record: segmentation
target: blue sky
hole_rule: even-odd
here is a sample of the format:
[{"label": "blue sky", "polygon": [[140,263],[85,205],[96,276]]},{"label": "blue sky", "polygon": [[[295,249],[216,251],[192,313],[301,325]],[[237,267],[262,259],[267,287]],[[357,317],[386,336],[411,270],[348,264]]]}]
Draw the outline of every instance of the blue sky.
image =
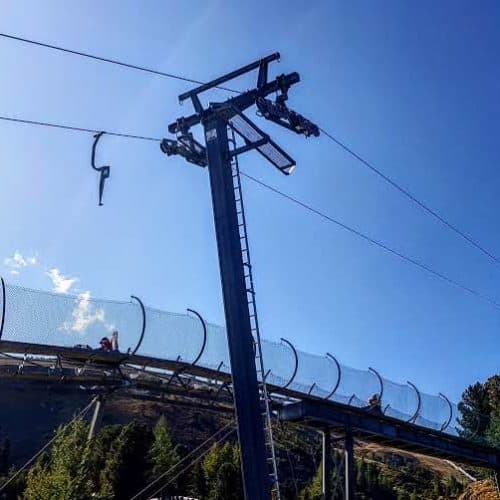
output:
[{"label": "blue sky", "polygon": [[[206,80],[278,50],[283,58],[272,74],[298,71],[303,81],[291,90],[289,105],[314,120],[496,254],[500,253],[498,222],[499,156],[500,6],[489,0],[478,6],[466,1],[382,2],[143,2],[121,1],[68,3],[61,1],[3,1],[0,31]],[[224,322],[207,172],[161,154],[158,144],[104,136],[98,149],[101,161],[113,166],[103,208],[96,207],[97,176],[89,168],[92,135],[0,123],[0,128],[1,179],[0,183],[1,273],[11,282],[48,290],[54,285],[44,271],[56,268],[63,277],[78,278],[72,289],[91,290],[93,296],[120,299],[136,293],[150,306],[176,311],[194,306],[212,322]],[[456,400],[465,386],[498,371],[500,311],[245,181],[244,187],[263,336],[273,339],[287,337],[301,349],[320,354],[330,350],[344,363],[358,368],[375,367],[385,376],[404,383],[408,379],[427,392],[443,391]],[[243,169],[461,282],[500,300],[500,267],[416,207],[324,137],[307,140],[258,121],[298,162],[294,175],[285,179],[253,152],[240,159]],[[161,137],[172,120],[191,111],[189,105],[179,107],[176,95],[190,88],[189,84],[0,39],[2,69],[0,114]],[[18,265],[18,276],[10,273],[16,250],[25,258],[36,256],[37,265]],[[214,92],[212,100],[226,98],[225,92]],[[233,85],[247,89],[249,80]]]}]

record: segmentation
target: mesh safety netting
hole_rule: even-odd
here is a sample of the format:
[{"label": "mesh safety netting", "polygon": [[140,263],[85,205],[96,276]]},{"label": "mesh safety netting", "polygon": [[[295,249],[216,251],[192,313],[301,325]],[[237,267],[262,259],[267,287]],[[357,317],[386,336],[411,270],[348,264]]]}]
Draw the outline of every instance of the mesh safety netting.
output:
[{"label": "mesh safety netting", "polygon": [[[369,399],[383,390],[380,410],[389,416],[453,434],[459,433],[457,406],[448,402],[443,395],[436,396],[422,393],[410,383],[401,384],[382,378],[373,370],[360,370],[336,363],[333,357],[316,355],[296,350],[286,342],[279,343],[263,340],[262,345],[268,383],[281,387],[285,386],[299,392],[359,407],[366,407]],[[140,305],[136,300],[125,302],[95,299],[87,291],[73,296],[28,289],[7,284],[5,321],[2,339],[33,344],[53,345],[70,347],[81,345],[97,348],[102,337],[109,337],[115,329],[119,332],[120,350],[124,352],[137,346],[143,326],[143,317]],[[230,364],[225,331],[223,327],[207,323],[207,334],[205,340],[203,326],[195,315],[168,312],[145,307],[146,332],[137,354],[192,363],[199,357],[197,365],[230,373]]]}]

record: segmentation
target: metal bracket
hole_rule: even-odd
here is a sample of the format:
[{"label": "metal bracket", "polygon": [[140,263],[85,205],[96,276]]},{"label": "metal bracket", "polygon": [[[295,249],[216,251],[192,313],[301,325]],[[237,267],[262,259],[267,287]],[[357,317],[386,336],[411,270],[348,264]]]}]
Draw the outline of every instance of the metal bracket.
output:
[{"label": "metal bracket", "polygon": [[334,362],[337,368],[337,372],[338,374],[336,383],[331,391],[324,399],[328,400],[329,399],[334,395],[340,384],[341,380],[341,375],[342,375],[340,363],[338,361],[333,355],[327,352],[326,356]]},{"label": "metal bracket", "polygon": [[142,315],[142,324],[141,333],[137,344],[133,350],[130,354],[130,356],[134,356],[140,347],[144,338],[146,327],[146,314],[145,307],[143,303],[137,296],[131,295],[131,299],[137,301],[140,307]]},{"label": "metal bracket", "polygon": [[412,388],[413,388],[417,396],[417,407],[414,413],[407,422],[410,423],[415,423],[420,414],[421,406],[421,397],[420,392],[416,386],[411,382],[407,380],[407,384]]},{"label": "metal bracket", "polygon": [[291,348],[294,356],[294,368],[293,372],[291,376],[285,385],[281,387],[281,389],[285,389],[289,387],[293,381],[297,373],[298,369],[298,356],[297,352],[295,348],[291,342],[284,338],[279,339]]},{"label": "metal bracket", "polygon": [[0,328],[0,340],[1,340],[3,332],[5,322],[6,308],[6,289],[5,282],[3,278],[4,277],[0,277],[0,283],[2,291],[2,307],[1,311]]},{"label": "metal bracket", "polygon": [[265,118],[298,134],[301,134],[307,137],[313,136],[318,137],[320,133],[318,126],[313,123],[300,114],[288,108],[285,103],[287,97],[285,93],[283,97],[274,102],[268,99],[261,97],[257,98],[256,103],[258,109],[261,115]]},{"label": "metal bracket", "polygon": [[185,369],[186,368],[181,368],[181,369],[173,371],[170,377],[167,382],[166,387],[167,388],[169,387],[174,378],[179,382],[183,389],[187,390],[189,389],[189,385],[184,382],[180,376]]},{"label": "metal bracket", "polygon": [[231,382],[225,381],[227,382],[224,382],[220,385],[218,390],[213,399],[214,399],[214,405],[220,393],[224,390],[226,390],[231,397],[233,396],[232,392],[230,388]]},{"label": "metal bracket", "polygon": [[188,308],[187,311],[193,314],[198,318],[202,325],[203,331],[203,337],[202,346],[198,354],[195,359],[190,365],[195,366],[201,358],[205,349],[207,341],[207,329],[206,324],[202,316],[196,311],[192,309]]},{"label": "metal bracket", "polygon": [[102,131],[93,136],[95,139],[92,148],[91,160],[91,164],[92,168],[100,173],[99,190],[99,206],[103,206],[102,199],[104,190],[105,182],[110,176],[110,166],[103,166],[97,167],[95,163],[96,149],[98,143],[100,139],[106,132]]},{"label": "metal bracket", "polygon": [[439,396],[446,401],[450,411],[448,419],[443,423],[440,429],[441,432],[443,432],[447,429],[451,422],[453,414],[453,407],[451,403],[447,397],[443,394],[439,392]]},{"label": "metal bracket", "polygon": [[177,140],[173,140],[165,138],[161,141],[160,146],[161,151],[169,156],[175,155],[179,155],[185,158],[190,163],[203,167],[207,167],[206,149],[199,142],[195,140],[192,133],[186,132],[178,136]]},{"label": "metal bracket", "polygon": [[311,395],[311,393],[316,386],[316,385],[315,381],[311,386],[308,392],[308,395]]},{"label": "metal bracket", "polygon": [[369,371],[376,375],[380,385],[380,390],[378,396],[381,403],[382,399],[384,391],[384,386],[382,377],[380,375],[376,370],[371,367],[368,367]]}]

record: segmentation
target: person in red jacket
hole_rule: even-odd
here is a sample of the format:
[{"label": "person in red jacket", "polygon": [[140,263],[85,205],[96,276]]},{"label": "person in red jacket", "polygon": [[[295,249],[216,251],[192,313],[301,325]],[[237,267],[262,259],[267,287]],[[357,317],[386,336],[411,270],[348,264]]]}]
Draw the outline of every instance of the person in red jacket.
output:
[{"label": "person in red jacket", "polygon": [[103,337],[100,341],[100,347],[99,349],[106,352],[110,352],[114,349],[112,349],[112,344],[108,337]]}]

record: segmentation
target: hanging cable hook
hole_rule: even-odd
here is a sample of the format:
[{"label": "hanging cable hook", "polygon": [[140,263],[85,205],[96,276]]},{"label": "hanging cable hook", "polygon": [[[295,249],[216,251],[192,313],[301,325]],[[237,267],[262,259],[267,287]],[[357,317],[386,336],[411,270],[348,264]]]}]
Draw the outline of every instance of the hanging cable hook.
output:
[{"label": "hanging cable hook", "polygon": [[103,206],[102,199],[103,194],[104,190],[105,181],[110,177],[110,166],[105,166],[97,167],[95,163],[96,148],[99,141],[102,136],[107,132],[102,131],[93,136],[95,139],[92,148],[91,164],[92,168],[100,173],[99,190],[99,206]]}]

